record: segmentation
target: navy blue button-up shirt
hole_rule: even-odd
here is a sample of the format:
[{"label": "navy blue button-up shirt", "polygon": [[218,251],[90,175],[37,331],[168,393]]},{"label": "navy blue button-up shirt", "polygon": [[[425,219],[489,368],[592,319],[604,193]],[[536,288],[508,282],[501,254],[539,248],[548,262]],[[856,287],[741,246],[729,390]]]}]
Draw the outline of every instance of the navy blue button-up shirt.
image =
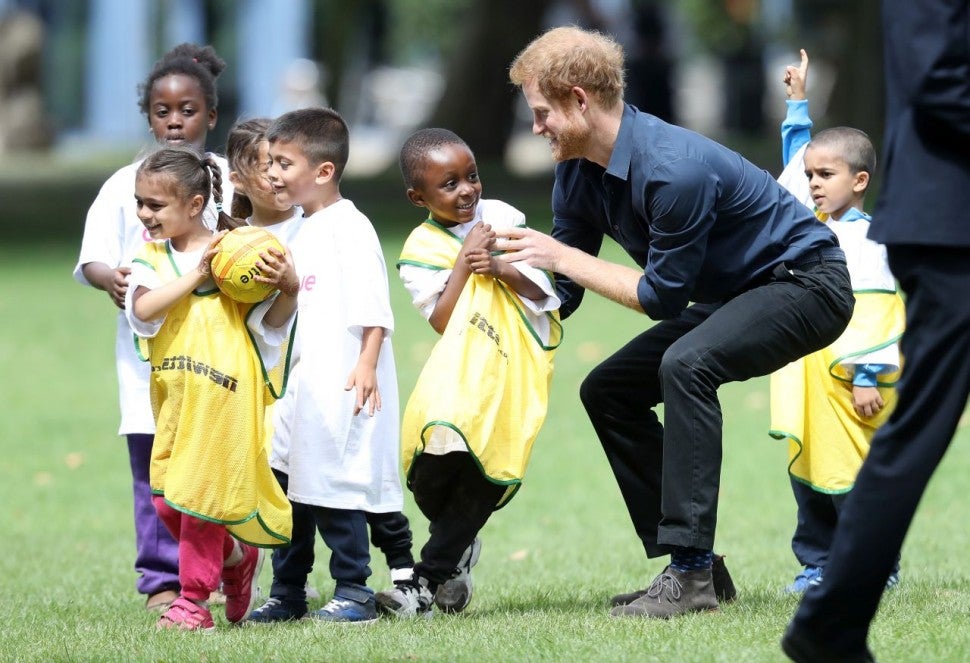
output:
[{"label": "navy blue button-up shirt", "polygon": [[[793,261],[816,249],[839,246],[835,235],[769,174],[735,152],[699,134],[666,122],[626,105],[608,169],[582,158],[558,163],[553,193],[554,237],[564,243],[598,256],[604,235],[613,238],[644,270],[637,292],[641,307],[651,319],[674,318],[692,302],[712,303],[722,301],[768,279],[777,264]],[[565,318],[580,305],[584,289],[557,274],[557,289],[562,300],[561,315]]]}]

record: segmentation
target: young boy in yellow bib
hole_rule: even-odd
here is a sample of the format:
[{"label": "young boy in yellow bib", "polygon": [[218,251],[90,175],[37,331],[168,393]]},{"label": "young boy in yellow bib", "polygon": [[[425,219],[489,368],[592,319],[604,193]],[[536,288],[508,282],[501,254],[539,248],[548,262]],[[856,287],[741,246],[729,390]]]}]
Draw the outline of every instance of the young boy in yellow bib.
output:
[{"label": "young boy in yellow bib", "polygon": [[503,263],[493,256],[494,229],[525,225],[525,215],[499,200],[481,200],[482,186],[473,154],[467,144],[450,130],[435,128],[415,131],[402,146],[400,164],[410,203],[428,210],[429,216],[406,240],[397,267],[415,305],[442,337],[434,347],[407,404],[402,421],[402,460],[408,484],[420,509],[428,519],[430,535],[410,580],[376,596],[381,612],[399,617],[430,616],[433,604],[445,612],[459,612],[469,605],[472,589],[470,570],[480,552],[479,532],[494,510],[504,506],[521,485],[532,447],[546,413],[554,352],[563,336],[557,313],[559,304],[550,275],[526,265]]},{"label": "young boy in yellow bib", "polygon": [[[848,328],[832,345],[789,364],[771,376],[771,436],[789,440],[789,475],[797,506],[797,524],[791,547],[803,569],[784,591],[798,594],[821,582],[842,504],[851,489],[877,428],[889,418],[896,401],[895,386],[901,363],[898,345],[905,323],[904,306],[889,268],[885,247],[866,238],[871,218],[862,211],[871,173],[875,170],[876,153],[868,137],[856,128],[836,127],[811,136],[806,87],[808,56],[802,49],[800,66],[787,66],[784,79],[788,99],[788,114],[782,126],[784,170],[778,180],[835,232],[846,257],[856,303]],[[890,587],[898,583],[898,565],[886,582]]]}]

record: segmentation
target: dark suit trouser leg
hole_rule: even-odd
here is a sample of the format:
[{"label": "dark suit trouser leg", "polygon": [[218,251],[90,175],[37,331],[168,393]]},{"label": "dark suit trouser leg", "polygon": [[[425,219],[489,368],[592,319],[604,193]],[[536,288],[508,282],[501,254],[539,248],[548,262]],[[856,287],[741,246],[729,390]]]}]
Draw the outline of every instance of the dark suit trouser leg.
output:
[{"label": "dark suit trouser leg", "polygon": [[900,247],[889,247],[890,266],[907,295],[907,327],[901,343],[904,364],[895,412],[874,437],[870,450],[842,511],[822,584],[806,593],[791,625],[795,631],[850,655],[865,649],[869,627],[924,489],[950,443],[970,392],[970,264],[966,250]]},{"label": "dark suit trouser leg", "polygon": [[[833,342],[847,325],[853,302],[845,264],[829,263],[808,272],[800,272],[743,293],[721,305],[693,305],[675,319],[663,321],[641,334],[591,372],[582,386],[581,397],[613,469],[636,530],[650,558],[665,554],[675,545],[713,550],[720,473],[722,416],[716,391],[722,384],[767,374],[795,359]],[[664,402],[664,425],[651,409]]]}]

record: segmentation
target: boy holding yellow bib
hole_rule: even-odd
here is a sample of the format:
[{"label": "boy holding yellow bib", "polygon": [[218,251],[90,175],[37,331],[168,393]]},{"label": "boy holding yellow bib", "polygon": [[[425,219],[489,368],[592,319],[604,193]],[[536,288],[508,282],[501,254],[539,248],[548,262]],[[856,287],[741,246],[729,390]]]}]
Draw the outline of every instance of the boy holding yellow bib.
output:
[{"label": "boy holding yellow bib", "polygon": [[410,202],[429,211],[429,217],[406,239],[398,265],[400,275],[417,308],[442,337],[434,347],[406,407],[402,423],[402,459],[409,486],[420,509],[430,522],[430,536],[414,569],[413,580],[377,595],[379,610],[398,617],[429,616],[433,604],[446,612],[461,612],[471,599],[470,567],[477,561],[481,543],[477,536],[492,512],[506,504],[521,484],[533,444],[546,413],[553,355],[563,335],[557,312],[559,304],[550,275],[522,263],[514,265],[496,260],[492,252],[495,228],[525,225],[524,214],[499,200],[481,200],[482,186],[473,154],[463,139],[445,129],[424,129],[412,134],[401,149],[401,168]]}]

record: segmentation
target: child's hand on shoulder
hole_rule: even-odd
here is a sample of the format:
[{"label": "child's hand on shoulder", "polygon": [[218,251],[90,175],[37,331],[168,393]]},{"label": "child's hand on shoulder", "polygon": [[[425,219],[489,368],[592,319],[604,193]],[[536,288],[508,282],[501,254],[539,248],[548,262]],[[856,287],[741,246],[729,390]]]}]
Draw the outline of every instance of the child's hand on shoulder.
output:
[{"label": "child's hand on shoulder", "polygon": [[788,99],[795,100],[802,100],[806,99],[806,89],[809,61],[807,53],[804,49],[800,49],[801,61],[799,66],[789,65],[785,68],[784,82]]}]

